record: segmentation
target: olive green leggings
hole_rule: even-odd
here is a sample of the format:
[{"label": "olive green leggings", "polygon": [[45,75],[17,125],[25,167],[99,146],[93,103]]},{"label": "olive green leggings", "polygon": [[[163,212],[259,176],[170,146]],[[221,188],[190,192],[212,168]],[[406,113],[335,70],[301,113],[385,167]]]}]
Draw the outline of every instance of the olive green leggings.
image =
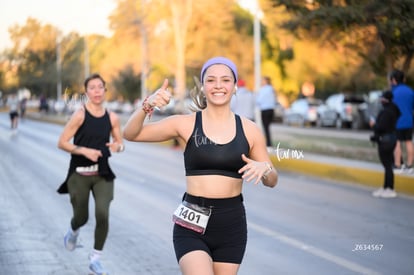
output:
[{"label": "olive green leggings", "polygon": [[74,231],[85,225],[88,220],[89,210],[89,195],[91,190],[95,201],[95,216],[96,220],[94,249],[98,250],[102,250],[108,233],[109,223],[109,207],[113,198],[114,188],[114,182],[105,180],[102,176],[82,176],[75,172],[70,177],[68,181],[68,188],[70,196],[70,200],[73,208],[73,217],[71,220],[71,226]]}]

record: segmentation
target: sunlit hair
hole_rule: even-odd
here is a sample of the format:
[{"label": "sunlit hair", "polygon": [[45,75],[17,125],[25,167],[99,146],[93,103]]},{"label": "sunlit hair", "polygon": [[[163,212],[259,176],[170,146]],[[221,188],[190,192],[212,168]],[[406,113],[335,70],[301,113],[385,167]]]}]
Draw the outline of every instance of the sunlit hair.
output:
[{"label": "sunlit hair", "polygon": [[205,109],[207,107],[207,103],[205,95],[204,96],[202,85],[198,78],[195,76],[193,77],[195,84],[194,88],[190,90],[190,97],[192,100],[195,106],[196,107],[192,106],[189,107],[191,111],[197,111]]},{"label": "sunlit hair", "polygon": [[97,73],[95,73],[91,75],[85,79],[84,84],[85,91],[87,91],[87,87],[89,82],[94,79],[100,79],[102,81],[104,88],[105,86],[105,92],[106,90],[106,83],[102,77]]}]

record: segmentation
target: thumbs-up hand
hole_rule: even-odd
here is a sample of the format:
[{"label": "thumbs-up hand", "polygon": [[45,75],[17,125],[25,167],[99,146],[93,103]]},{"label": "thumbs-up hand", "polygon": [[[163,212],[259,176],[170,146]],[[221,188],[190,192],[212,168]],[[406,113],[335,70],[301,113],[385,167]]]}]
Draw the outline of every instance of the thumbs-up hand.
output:
[{"label": "thumbs-up hand", "polygon": [[168,90],[168,79],[165,79],[162,86],[156,91],[148,98],[148,102],[151,107],[157,108],[165,106],[169,104],[172,95]]}]

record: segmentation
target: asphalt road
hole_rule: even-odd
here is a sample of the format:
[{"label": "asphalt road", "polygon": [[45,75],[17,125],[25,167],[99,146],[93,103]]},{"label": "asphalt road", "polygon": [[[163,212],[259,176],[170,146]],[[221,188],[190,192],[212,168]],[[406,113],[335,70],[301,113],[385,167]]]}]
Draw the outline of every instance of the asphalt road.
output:
[{"label": "asphalt road", "polygon": [[[345,184],[281,171],[279,185],[273,189],[245,183],[244,192],[249,234],[247,250],[239,274],[243,275],[360,274],[413,274],[414,266],[412,259],[414,248],[414,221],[413,216],[414,198],[403,196],[391,200],[375,199],[370,194],[371,188]],[[2,113],[0,120],[0,274],[15,275],[44,275],[48,274],[71,275],[87,274],[87,256],[91,249],[94,223],[92,198],[90,205],[90,219],[87,225],[81,229],[81,247],[72,252],[63,249],[63,235],[67,229],[71,215],[71,208],[68,196],[56,194],[55,190],[65,177],[70,155],[57,149],[56,143],[63,126],[28,120],[21,123],[17,133],[11,133],[7,114]],[[171,217],[184,191],[184,175],[182,153],[165,146],[141,143],[126,143],[126,152],[119,154],[114,154],[110,161],[117,176],[115,183],[115,198],[111,207],[110,230],[102,261],[113,274],[134,275],[139,274],[180,275],[173,251],[171,231],[172,227]]]}]

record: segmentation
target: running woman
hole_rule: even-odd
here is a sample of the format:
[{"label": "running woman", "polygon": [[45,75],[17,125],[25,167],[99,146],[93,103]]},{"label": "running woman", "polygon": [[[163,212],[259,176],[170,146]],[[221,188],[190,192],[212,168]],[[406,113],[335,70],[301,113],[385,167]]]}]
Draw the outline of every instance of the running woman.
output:
[{"label": "running woman", "polygon": [[[80,229],[88,220],[89,196],[91,192],[95,201],[95,216],[96,222],[93,249],[89,256],[90,263],[89,268],[92,273],[98,275],[105,275],[109,274],[101,264],[100,259],[107,236],[109,223],[109,209],[114,193],[114,183],[115,175],[111,169],[108,160],[112,152],[122,152],[124,148],[119,119],[116,114],[105,109],[103,105],[106,88],[104,79],[98,74],[93,74],[85,80],[84,86],[88,100],[82,107],[76,110],[66,125],[58,141],[58,147],[71,154],[71,159],[67,177],[63,184],[59,187],[58,192],[62,194],[69,193],[73,210],[73,214],[68,231],[64,237],[64,244],[67,250],[73,251],[76,247]],[[112,135],[112,141],[109,140]]]},{"label": "running woman", "polygon": [[176,257],[183,274],[206,275],[221,274],[232,275],[237,273],[245,252],[247,240],[247,225],[242,193],[243,180],[256,184],[260,182],[269,187],[273,187],[277,184],[278,175],[269,157],[266,146],[266,140],[259,127],[251,120],[234,114],[231,110],[231,98],[236,91],[237,69],[232,61],[223,57],[216,57],[207,61],[202,68],[200,77],[202,88],[193,94],[193,99],[200,110],[191,114],[169,116],[159,121],[144,123],[145,118],[150,115],[155,107],[168,105],[171,95],[168,90],[168,80],[164,81],[162,87],[143,101],[143,105],[132,114],[124,129],[123,136],[128,140],[138,142],[160,142],[176,138],[180,144],[184,144],[184,159],[186,178],[186,190],[181,201],[173,215],[173,240]]}]

